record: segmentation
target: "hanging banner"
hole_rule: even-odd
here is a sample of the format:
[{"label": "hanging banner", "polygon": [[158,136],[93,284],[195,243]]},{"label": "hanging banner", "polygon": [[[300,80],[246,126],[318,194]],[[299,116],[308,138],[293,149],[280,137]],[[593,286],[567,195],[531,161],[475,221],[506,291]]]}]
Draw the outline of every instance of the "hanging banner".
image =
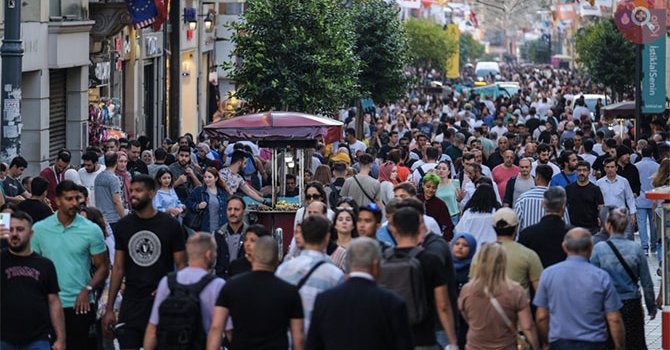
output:
[{"label": "hanging banner", "polygon": [[555,17],[555,19],[560,20],[573,20],[577,17],[576,4],[574,3],[571,3],[567,4],[558,4],[556,8]]},{"label": "hanging banner", "polygon": [[460,41],[460,33],[458,25],[454,24],[447,24],[447,31],[449,38],[455,42],[455,49],[449,56],[447,62],[447,78],[452,79],[456,79],[459,75]]},{"label": "hanging banner", "polygon": [[664,113],[665,109],[666,87],[665,88],[666,74],[666,39],[664,34],[660,39],[651,43],[645,44],[642,53],[642,69],[643,73],[642,86],[642,113]]},{"label": "hanging banner", "polygon": [[421,6],[421,1],[419,0],[398,0],[397,2],[400,7],[402,8],[419,9]]}]

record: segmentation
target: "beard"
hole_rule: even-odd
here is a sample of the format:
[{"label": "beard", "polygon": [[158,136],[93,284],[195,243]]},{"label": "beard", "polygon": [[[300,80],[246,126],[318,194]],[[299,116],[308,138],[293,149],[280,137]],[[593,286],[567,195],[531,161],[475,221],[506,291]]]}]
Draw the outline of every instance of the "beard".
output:
[{"label": "beard", "polygon": [[138,211],[144,210],[146,208],[150,205],[152,204],[152,203],[151,199],[149,199],[143,198],[138,201],[133,203],[131,200],[131,206],[133,210]]},{"label": "beard", "polygon": [[9,241],[8,248],[10,251],[16,254],[20,254],[25,252],[28,248],[29,244],[29,241],[24,241],[15,245],[13,245],[13,241],[10,239]]}]

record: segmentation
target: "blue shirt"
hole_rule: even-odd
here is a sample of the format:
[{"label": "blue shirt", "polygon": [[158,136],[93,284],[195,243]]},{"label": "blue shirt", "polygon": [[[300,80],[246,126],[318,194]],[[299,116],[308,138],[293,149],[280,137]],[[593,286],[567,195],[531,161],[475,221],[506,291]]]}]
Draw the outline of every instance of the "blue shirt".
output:
[{"label": "blue shirt", "polygon": [[[596,266],[601,268],[607,272],[610,276],[618,294],[622,300],[639,299],[641,295],[638,283],[633,281],[617,258],[613,251],[606,242],[600,242],[595,245],[591,257],[591,263]],[[656,313],[655,294],[647,260],[640,245],[633,241],[627,240],[623,234],[612,234],[609,240],[613,243],[640,281],[644,292],[645,303],[650,313]]]},{"label": "blue shirt", "polygon": [[170,208],[181,208],[183,204],[182,204],[173,188],[169,188],[168,193],[160,189],[156,191],[156,194],[153,200],[153,204],[155,208],[159,211],[164,212]]},{"label": "blue shirt", "polygon": [[581,256],[568,256],[565,261],[552,265],[543,271],[533,303],[537,306],[548,309],[550,314],[549,321],[549,342],[560,340],[573,340],[593,342],[602,342],[607,340],[606,313],[618,311],[623,305],[608,274],[604,271],[588,263],[587,259]]},{"label": "blue shirt", "polygon": [[392,246],[396,246],[396,243],[386,224],[385,224],[379,228],[376,233],[377,240],[388,243]]},{"label": "blue shirt", "polygon": [[645,192],[653,189],[652,181],[653,175],[657,172],[659,168],[659,164],[652,158],[648,157],[644,157],[638,163],[634,164],[638,171],[640,177],[641,189],[640,193],[636,200],[636,204],[637,208],[642,208],[651,209],[651,200],[645,198]]},{"label": "blue shirt", "polygon": [[[565,174],[564,172],[560,172],[552,177],[550,184],[550,186],[559,186],[564,188],[565,189],[566,188],[568,184],[573,183],[577,181],[577,175],[575,171],[573,174]],[[568,181],[566,181],[566,177]]]}]

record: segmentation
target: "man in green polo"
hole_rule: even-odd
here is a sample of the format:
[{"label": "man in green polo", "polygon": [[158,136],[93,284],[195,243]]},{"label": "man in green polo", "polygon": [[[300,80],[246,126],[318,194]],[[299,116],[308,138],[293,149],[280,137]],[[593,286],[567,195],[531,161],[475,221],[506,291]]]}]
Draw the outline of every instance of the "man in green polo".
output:
[{"label": "man in green polo", "polygon": [[[101,228],[78,214],[79,208],[78,198],[80,194],[78,187],[74,182],[66,180],[59,183],[56,188],[56,203],[58,210],[52,215],[34,225],[34,233],[31,244],[34,251],[51,260],[55,264],[60,290],[59,295],[62,301],[64,311],[66,328],[66,349],[71,350],[86,350],[96,348],[95,339],[90,336],[89,330],[95,320],[92,290],[103,283],[109,274],[109,259]],[[91,260],[95,268],[95,272],[91,278]]]}]

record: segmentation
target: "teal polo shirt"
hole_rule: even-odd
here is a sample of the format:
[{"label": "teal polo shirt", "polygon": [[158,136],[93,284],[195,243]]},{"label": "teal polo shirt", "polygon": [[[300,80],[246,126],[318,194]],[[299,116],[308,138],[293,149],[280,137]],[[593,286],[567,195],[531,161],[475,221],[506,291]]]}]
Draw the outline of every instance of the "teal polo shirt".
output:
[{"label": "teal polo shirt", "polygon": [[[77,214],[72,223],[66,229],[59,220],[56,213],[37,223],[33,227],[34,232],[31,242],[32,249],[37,253],[49,259],[54,263],[60,288],[59,295],[64,308],[69,308],[74,306],[77,296],[81,291],[91,280],[91,257],[107,251],[102,231],[96,224]],[[89,296],[93,303],[93,295]]]}]

